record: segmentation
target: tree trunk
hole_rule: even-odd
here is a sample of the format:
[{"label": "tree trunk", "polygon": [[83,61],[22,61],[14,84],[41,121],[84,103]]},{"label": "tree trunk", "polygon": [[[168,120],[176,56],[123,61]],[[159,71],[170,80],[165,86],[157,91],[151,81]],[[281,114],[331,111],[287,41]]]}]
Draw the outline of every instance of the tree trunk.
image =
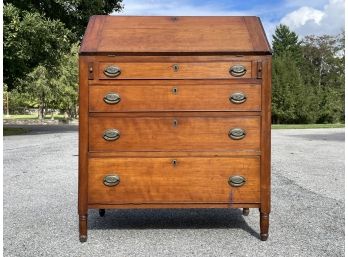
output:
[{"label": "tree trunk", "polygon": [[44,118],[44,107],[45,109],[44,104],[44,98],[43,96],[40,100],[38,112],[38,117],[40,121],[41,119],[41,122]]},{"label": "tree trunk", "polygon": [[9,117],[9,92],[6,92],[6,116]]},{"label": "tree trunk", "polygon": [[38,111],[38,116],[39,120],[43,120],[44,116],[44,108],[40,103]]}]

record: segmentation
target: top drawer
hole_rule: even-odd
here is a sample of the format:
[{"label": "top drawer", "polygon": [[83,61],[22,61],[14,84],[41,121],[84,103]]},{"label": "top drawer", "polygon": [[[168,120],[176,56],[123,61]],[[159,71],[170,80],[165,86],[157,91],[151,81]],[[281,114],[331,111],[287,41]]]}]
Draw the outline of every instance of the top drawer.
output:
[{"label": "top drawer", "polygon": [[253,78],[252,73],[255,63],[246,60],[241,61],[235,60],[237,61],[193,61],[165,62],[161,61],[155,62],[101,62],[98,63],[97,73],[98,79],[105,80],[134,79],[224,79]]}]

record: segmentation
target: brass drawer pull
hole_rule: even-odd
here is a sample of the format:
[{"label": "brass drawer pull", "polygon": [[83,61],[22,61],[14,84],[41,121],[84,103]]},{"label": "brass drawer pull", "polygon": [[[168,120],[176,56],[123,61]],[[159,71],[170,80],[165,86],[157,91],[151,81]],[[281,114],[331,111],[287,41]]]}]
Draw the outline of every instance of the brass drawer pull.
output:
[{"label": "brass drawer pull", "polygon": [[229,178],[228,182],[230,186],[235,187],[239,187],[244,185],[246,181],[246,179],[242,176],[236,175],[238,176],[233,176],[229,177]]},{"label": "brass drawer pull", "polygon": [[119,67],[115,66],[109,66],[104,69],[104,74],[109,77],[116,77],[120,75],[121,73],[121,69]]},{"label": "brass drawer pull", "polygon": [[120,179],[118,175],[108,175],[104,177],[103,182],[104,185],[110,187],[118,185],[120,183]]},{"label": "brass drawer pull", "polygon": [[244,75],[245,74],[247,70],[246,70],[245,66],[238,64],[240,65],[234,65],[230,68],[229,72],[232,76],[236,77],[240,77]]},{"label": "brass drawer pull", "polygon": [[121,101],[121,97],[116,93],[114,93],[110,92],[105,95],[103,99],[105,103],[110,104],[116,104],[120,102]]},{"label": "brass drawer pull", "polygon": [[116,140],[120,138],[120,132],[116,129],[108,129],[104,131],[103,138],[107,141],[112,141]]},{"label": "brass drawer pull", "polygon": [[239,104],[243,103],[247,100],[247,96],[242,92],[235,92],[237,93],[233,93],[230,97],[230,99],[229,97],[230,102],[237,104]]},{"label": "brass drawer pull", "polygon": [[243,139],[246,135],[246,131],[244,129],[240,128],[234,128],[230,130],[228,135],[229,135],[230,138],[234,140],[238,140]]}]

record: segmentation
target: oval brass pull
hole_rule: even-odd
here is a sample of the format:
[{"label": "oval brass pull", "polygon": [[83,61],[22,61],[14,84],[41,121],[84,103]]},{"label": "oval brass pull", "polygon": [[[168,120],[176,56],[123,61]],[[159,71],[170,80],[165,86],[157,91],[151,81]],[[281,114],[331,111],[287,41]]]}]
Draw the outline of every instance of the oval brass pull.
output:
[{"label": "oval brass pull", "polygon": [[230,130],[228,135],[229,135],[230,138],[234,140],[238,140],[243,139],[246,135],[246,131],[244,129],[240,128],[234,128]]},{"label": "oval brass pull", "polygon": [[110,187],[118,185],[120,183],[120,179],[118,175],[108,175],[104,177],[103,182],[105,186],[109,186]]},{"label": "oval brass pull", "polygon": [[246,72],[247,71],[245,67],[245,66],[238,64],[239,65],[234,65],[230,68],[229,72],[232,76],[239,77],[243,76]]},{"label": "oval brass pull", "polygon": [[103,99],[105,103],[110,104],[116,104],[120,102],[121,100],[120,96],[116,93],[114,93],[110,92],[105,95]]},{"label": "oval brass pull", "polygon": [[228,182],[230,186],[235,187],[239,187],[244,185],[246,181],[246,180],[243,176],[235,175],[237,176],[233,176],[229,177],[229,178]]},{"label": "oval brass pull", "polygon": [[231,95],[229,99],[232,103],[239,104],[243,103],[247,100],[247,96],[242,92],[236,92]]},{"label": "oval brass pull", "polygon": [[104,69],[104,74],[109,77],[116,77],[120,75],[121,73],[121,69],[119,67],[115,66],[109,66]]},{"label": "oval brass pull", "polygon": [[107,141],[112,141],[116,140],[120,138],[120,132],[116,129],[108,129],[104,131],[103,138]]}]

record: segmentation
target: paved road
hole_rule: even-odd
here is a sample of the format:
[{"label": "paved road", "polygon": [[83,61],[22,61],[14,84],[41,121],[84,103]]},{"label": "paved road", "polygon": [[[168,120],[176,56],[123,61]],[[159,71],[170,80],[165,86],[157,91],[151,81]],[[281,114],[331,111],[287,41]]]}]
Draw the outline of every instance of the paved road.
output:
[{"label": "paved road", "polygon": [[32,126],[30,134],[4,137],[4,256],[66,256],[70,257],[99,256],[251,256],[302,256],[306,257],[335,256],[344,256],[344,129],[286,130],[273,130],[272,135],[272,212],[270,218],[270,237],[266,243],[258,240],[259,224],[258,210],[252,209],[248,217],[243,217],[240,210],[118,210],[108,211],[104,218],[100,218],[95,210],[89,212],[89,238],[87,243],[82,244],[78,242],[77,195],[77,134],[76,127],[60,126],[48,128],[44,126],[38,129]]}]

